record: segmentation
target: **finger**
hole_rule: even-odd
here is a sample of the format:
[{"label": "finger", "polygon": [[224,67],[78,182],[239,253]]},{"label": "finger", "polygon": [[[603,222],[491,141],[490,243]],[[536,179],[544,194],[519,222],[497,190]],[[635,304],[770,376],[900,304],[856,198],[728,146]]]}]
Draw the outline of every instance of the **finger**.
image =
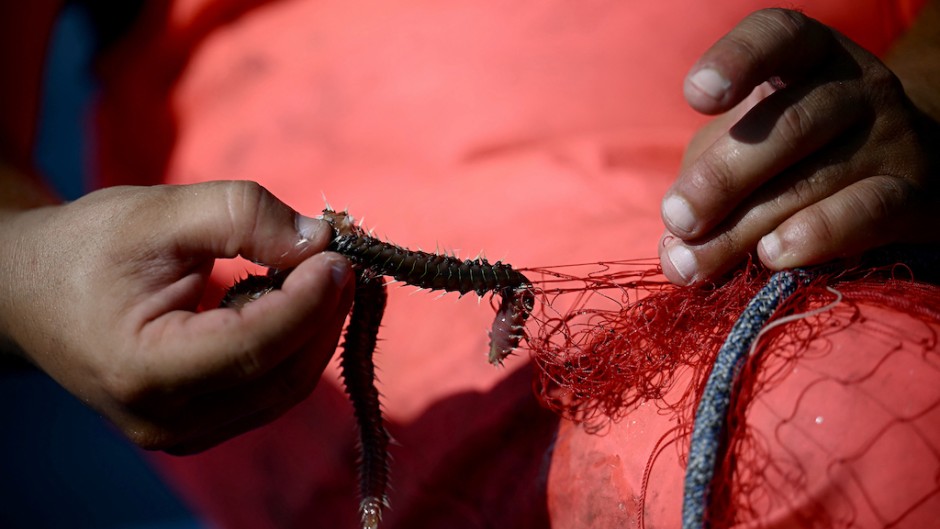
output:
[{"label": "finger", "polygon": [[[334,312],[328,321],[309,322],[320,329],[310,341],[300,346],[294,354],[258,378],[242,385],[199,397],[189,407],[190,411],[210,417],[220,417],[241,418],[270,409],[285,409],[305,399],[316,387],[322,374],[336,350],[347,312],[342,310]],[[347,289],[340,305],[347,308],[352,304],[353,292]]]},{"label": "finger", "polygon": [[865,140],[866,134],[863,130],[853,135],[849,135],[830,145],[826,150],[811,156],[786,171],[750,196],[708,236],[685,242],[667,231],[663,237],[660,252],[664,274],[672,281],[679,284],[690,284],[716,278],[732,268],[754,250],[761,238],[774,230],[785,221],[802,210],[835,194],[840,190],[855,184],[874,172],[869,164],[878,162],[853,156],[858,149],[858,143]]},{"label": "finger", "polygon": [[777,270],[820,263],[835,259],[859,254],[867,250],[896,241],[899,233],[904,233],[911,223],[913,190],[906,180],[884,176],[876,176],[864,180],[846,188],[829,197],[798,212],[760,240],[758,247],[758,254],[762,262],[770,268]]},{"label": "finger", "polygon": [[778,91],[761,100],[724,135],[720,137],[682,171],[662,202],[662,219],[668,230],[681,239],[692,240],[706,235],[717,226],[757,189],[812,153],[825,147],[851,127],[859,125],[868,115],[863,93],[855,84],[825,82],[814,86],[798,86]]},{"label": "finger", "polygon": [[663,273],[670,282],[681,285],[690,285],[716,279],[744,259],[755,246],[762,235],[772,230],[774,226],[770,225],[770,218],[757,215],[761,208],[752,208],[735,218],[732,228],[716,232],[713,236],[692,242],[683,241],[666,230],[661,238],[659,248],[659,255]]},{"label": "finger", "polygon": [[748,97],[737,105],[733,109],[714,118],[698,129],[688,143],[680,165],[680,173],[686,171],[709,147],[730,130],[732,126],[757,104],[776,90],[768,83],[763,83],[754,89]]},{"label": "finger", "polygon": [[[190,391],[212,390],[237,385],[260,376],[282,362],[289,353],[321,333],[335,334],[349,308],[353,274],[347,260],[340,255],[327,252],[316,255],[300,264],[288,275],[281,289],[273,291],[239,309],[216,309],[201,313],[174,310],[146,324],[140,332],[140,338],[148,352],[140,357],[147,381],[143,386],[153,388],[186,388]],[[324,322],[332,322],[329,329],[324,329]]]},{"label": "finger", "polygon": [[328,223],[300,215],[257,183],[245,181],[229,181],[170,187],[168,191],[178,196],[168,202],[166,217],[172,220],[170,225],[162,231],[162,236],[176,244],[186,256],[201,255],[208,257],[232,257],[240,255],[254,262],[277,268],[293,267],[303,259],[326,248],[332,233]]},{"label": "finger", "polygon": [[[145,448],[166,450],[178,454],[198,452],[216,445],[228,439],[264,425],[278,417],[308,397],[316,387],[337,346],[345,315],[337,312],[331,322],[322,325],[326,332],[319,333],[293,355],[264,375],[243,385],[195,397],[181,408],[167,411],[155,410],[151,417],[155,420],[162,435],[152,435],[150,439],[160,439],[159,443],[151,444]],[[350,291],[344,303],[348,305],[353,297]]]},{"label": "finger", "polygon": [[750,15],[703,54],[690,71],[684,85],[684,94],[690,105],[699,112],[714,114],[727,111],[747,96],[753,88],[774,77],[788,81],[814,69],[832,49],[835,41],[832,31],[824,25],[798,12],[784,9],[764,9]]},{"label": "finger", "polygon": [[[181,428],[174,429],[179,433],[160,445],[146,448],[162,450],[172,455],[187,455],[201,452],[242,434],[266,425],[283,415],[310,395],[319,383],[330,357],[306,354],[304,360],[286,362],[260,380],[256,381],[248,387],[222,391],[198,400],[187,406],[187,417],[193,417]],[[316,340],[308,346],[310,351],[322,350],[325,345],[331,352],[336,350],[336,336],[329,345],[329,340]],[[229,419],[220,422],[221,417]],[[339,327],[343,324],[340,318]]]}]

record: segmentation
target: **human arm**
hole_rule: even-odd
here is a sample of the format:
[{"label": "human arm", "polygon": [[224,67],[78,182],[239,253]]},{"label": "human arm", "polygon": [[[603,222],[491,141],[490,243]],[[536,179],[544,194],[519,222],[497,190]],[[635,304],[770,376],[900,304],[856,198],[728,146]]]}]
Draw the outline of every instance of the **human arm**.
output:
[{"label": "human arm", "polygon": [[[753,252],[771,269],[797,267],[855,255],[874,247],[895,242],[930,243],[938,241],[940,194],[935,174],[938,168],[938,91],[930,89],[940,84],[940,48],[937,44],[939,1],[927,5],[913,28],[888,57],[887,64],[821,23],[792,11],[774,9],[755,12],[710,49],[693,67],[685,85],[686,98],[694,109],[707,114],[723,114],[697,135],[690,145],[679,176],[662,203],[666,231],[659,249],[664,272],[671,281],[682,284],[714,280]],[[775,77],[781,79],[776,88],[767,82]]]}]

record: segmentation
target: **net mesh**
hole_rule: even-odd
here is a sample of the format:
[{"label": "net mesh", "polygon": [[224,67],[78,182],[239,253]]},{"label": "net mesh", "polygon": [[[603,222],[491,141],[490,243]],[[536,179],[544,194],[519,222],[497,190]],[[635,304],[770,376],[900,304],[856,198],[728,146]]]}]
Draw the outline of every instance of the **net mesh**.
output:
[{"label": "net mesh", "polygon": [[[940,367],[936,333],[940,326],[940,288],[913,278],[929,277],[932,269],[919,263],[882,265],[865,262],[848,269],[821,269],[774,313],[777,324],[767,325],[739,373],[709,499],[708,518],[711,527],[787,525],[811,527],[927,527],[940,513]],[[720,284],[684,288],[668,284],[654,260],[629,260],[526,270],[540,290],[539,303],[529,329],[528,347],[538,372],[536,390],[545,406],[596,433],[621,420],[641,403],[653,404],[678,425],[661,439],[647,466],[647,475],[658,453],[674,444],[684,459],[696,407],[716,354],[747,303],[767,281],[771,272],[750,262]]]}]

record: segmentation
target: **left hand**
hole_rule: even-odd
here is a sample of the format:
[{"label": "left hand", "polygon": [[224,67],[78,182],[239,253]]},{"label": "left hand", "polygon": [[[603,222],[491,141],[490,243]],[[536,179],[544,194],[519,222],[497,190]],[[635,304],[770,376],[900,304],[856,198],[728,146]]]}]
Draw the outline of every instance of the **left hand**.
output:
[{"label": "left hand", "polygon": [[908,98],[898,78],[881,61],[836,31],[797,12],[770,8],[750,15],[702,56],[685,81],[685,97],[694,110],[708,114],[725,113],[700,132],[690,145],[678,178],[663,200],[662,212],[666,230],[659,248],[664,274],[674,283],[689,284],[716,279],[755,250],[762,263],[774,270],[809,265],[852,255],[893,242],[934,242],[940,239],[940,189],[938,182],[940,126],[918,110]]}]

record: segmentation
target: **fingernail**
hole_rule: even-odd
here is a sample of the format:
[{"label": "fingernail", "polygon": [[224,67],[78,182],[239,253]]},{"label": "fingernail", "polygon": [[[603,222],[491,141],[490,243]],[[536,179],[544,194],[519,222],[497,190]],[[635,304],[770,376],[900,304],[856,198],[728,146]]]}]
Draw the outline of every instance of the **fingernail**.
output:
[{"label": "fingernail", "polygon": [[697,221],[688,202],[684,198],[673,194],[668,196],[663,200],[662,207],[662,214],[664,219],[670,226],[688,234],[692,233],[696,225]]},{"label": "fingernail", "polygon": [[297,214],[295,220],[296,229],[301,238],[300,243],[304,243],[315,240],[321,236],[326,227],[326,223],[321,220]]},{"label": "fingernail", "polygon": [[351,275],[351,268],[348,260],[340,255],[331,258],[330,264],[331,268],[332,278],[335,284],[339,287],[343,287],[348,282]]},{"label": "fingernail", "polygon": [[719,73],[718,71],[711,68],[704,68],[689,77],[689,81],[692,85],[702,92],[714,99],[720,99],[731,85],[731,82]]},{"label": "fingernail", "polygon": [[693,253],[686,247],[680,244],[676,244],[666,250],[666,255],[673,267],[681,277],[686,284],[692,283],[697,272],[697,261]]},{"label": "fingernail", "polygon": [[775,232],[771,232],[763,237],[759,242],[760,251],[767,262],[764,264],[771,265],[775,265],[781,256],[782,250],[782,245],[780,237]]}]

